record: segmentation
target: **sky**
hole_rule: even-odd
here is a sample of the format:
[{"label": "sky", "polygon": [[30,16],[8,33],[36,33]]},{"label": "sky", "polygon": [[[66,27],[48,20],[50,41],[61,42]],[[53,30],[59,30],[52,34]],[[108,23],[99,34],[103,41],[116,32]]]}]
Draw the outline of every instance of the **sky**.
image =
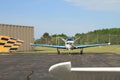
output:
[{"label": "sky", "polygon": [[34,26],[34,31],[35,29],[34,36],[36,39],[41,37],[45,32],[47,32],[51,35],[55,34],[59,34],[63,33],[69,36],[73,36],[77,33],[84,33],[95,30],[99,29],[108,28],[120,28],[120,0],[0,0],[0,23],[5,24],[21,25],[30,26]]}]

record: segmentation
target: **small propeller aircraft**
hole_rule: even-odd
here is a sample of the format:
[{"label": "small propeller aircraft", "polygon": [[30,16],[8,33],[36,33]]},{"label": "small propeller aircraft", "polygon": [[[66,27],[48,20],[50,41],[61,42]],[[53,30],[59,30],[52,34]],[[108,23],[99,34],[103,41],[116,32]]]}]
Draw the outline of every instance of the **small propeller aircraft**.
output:
[{"label": "small propeller aircraft", "polygon": [[65,46],[56,45],[42,44],[31,44],[31,46],[41,46],[45,47],[56,48],[59,55],[60,53],[59,49],[65,49],[69,50],[69,55],[70,53],[70,51],[74,49],[80,49],[80,54],[83,54],[83,49],[86,48],[90,47],[103,46],[110,45],[110,43],[96,44],[94,44],[82,45],[76,46],[75,47],[74,42],[79,39],[80,38],[78,38],[74,40],[74,38],[69,38],[65,39],[61,39],[65,42]]}]

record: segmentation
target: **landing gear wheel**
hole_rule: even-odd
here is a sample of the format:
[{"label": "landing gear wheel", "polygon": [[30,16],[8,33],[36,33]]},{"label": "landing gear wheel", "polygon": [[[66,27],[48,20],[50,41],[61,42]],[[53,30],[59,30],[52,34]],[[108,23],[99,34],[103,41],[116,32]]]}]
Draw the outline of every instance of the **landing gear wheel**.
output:
[{"label": "landing gear wheel", "polygon": [[81,49],[80,54],[81,56],[83,53],[83,49]]},{"label": "landing gear wheel", "polygon": [[58,54],[59,56],[60,52],[58,48],[57,49]]}]

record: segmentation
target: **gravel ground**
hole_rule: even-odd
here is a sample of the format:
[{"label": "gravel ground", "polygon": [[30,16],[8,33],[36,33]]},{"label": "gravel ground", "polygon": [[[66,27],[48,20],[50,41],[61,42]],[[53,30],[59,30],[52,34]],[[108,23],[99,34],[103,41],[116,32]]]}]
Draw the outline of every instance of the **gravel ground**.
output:
[{"label": "gravel ground", "polygon": [[72,67],[120,67],[120,54],[104,53],[85,53],[82,55],[77,54],[75,55],[69,55],[63,54],[59,55],[55,54],[49,54],[45,53],[47,54],[16,54],[4,55],[0,55],[0,80],[58,80],[51,76],[48,71],[49,67],[57,63],[71,61]]}]

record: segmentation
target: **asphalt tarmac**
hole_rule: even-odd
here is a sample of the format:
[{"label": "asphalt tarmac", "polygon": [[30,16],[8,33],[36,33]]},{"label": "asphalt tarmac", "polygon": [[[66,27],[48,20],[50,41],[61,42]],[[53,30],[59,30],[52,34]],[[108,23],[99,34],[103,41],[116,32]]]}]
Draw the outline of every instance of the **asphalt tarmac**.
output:
[{"label": "asphalt tarmac", "polygon": [[59,55],[55,54],[49,54],[45,53],[47,54],[16,54],[4,55],[0,55],[0,80],[58,80],[51,75],[50,75],[48,71],[49,67],[57,63],[71,61],[72,67],[120,67],[120,54],[104,53],[85,53],[82,55],[77,54],[73,55],[69,55],[63,54]]}]

